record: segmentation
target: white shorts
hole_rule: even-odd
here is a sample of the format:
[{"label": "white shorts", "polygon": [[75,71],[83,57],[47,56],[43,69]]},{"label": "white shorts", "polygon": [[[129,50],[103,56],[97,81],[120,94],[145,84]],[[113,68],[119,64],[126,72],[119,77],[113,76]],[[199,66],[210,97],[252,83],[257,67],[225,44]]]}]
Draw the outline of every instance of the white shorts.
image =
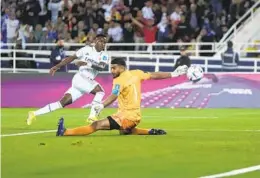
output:
[{"label": "white shorts", "polygon": [[72,102],[76,101],[78,99],[83,95],[87,93],[89,94],[99,83],[94,80],[88,78],[84,78],[78,73],[76,73],[73,78],[72,80],[72,84],[71,88],[70,88],[64,93],[66,94],[70,94],[72,97]]}]

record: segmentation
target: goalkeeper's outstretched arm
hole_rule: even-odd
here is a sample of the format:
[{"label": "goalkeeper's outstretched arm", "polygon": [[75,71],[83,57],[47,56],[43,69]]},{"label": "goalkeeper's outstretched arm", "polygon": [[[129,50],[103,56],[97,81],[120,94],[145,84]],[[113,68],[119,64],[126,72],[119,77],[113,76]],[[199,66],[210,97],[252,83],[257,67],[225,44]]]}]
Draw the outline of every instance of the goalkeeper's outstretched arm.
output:
[{"label": "goalkeeper's outstretched arm", "polygon": [[152,72],[150,78],[150,79],[157,80],[162,79],[166,79],[181,76],[179,75],[183,75],[186,74],[188,67],[185,65],[177,67],[177,69],[172,72]]}]

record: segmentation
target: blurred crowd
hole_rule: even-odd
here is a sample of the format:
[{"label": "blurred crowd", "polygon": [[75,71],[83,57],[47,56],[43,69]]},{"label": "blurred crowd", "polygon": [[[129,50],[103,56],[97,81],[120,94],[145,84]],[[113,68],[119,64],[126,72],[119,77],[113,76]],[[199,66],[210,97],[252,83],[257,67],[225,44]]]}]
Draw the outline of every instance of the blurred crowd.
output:
[{"label": "blurred crowd", "polygon": [[[219,41],[225,32],[254,4],[255,0],[7,0],[2,2],[1,15],[1,46],[5,43],[17,43],[18,40],[20,44],[33,43],[54,43],[62,39],[66,43],[91,43],[96,34],[106,34],[109,42],[116,43],[152,43],[157,42],[161,43],[168,42],[212,42]],[[136,46],[134,50],[141,50],[142,46]],[[205,50],[209,47],[205,45]]]}]

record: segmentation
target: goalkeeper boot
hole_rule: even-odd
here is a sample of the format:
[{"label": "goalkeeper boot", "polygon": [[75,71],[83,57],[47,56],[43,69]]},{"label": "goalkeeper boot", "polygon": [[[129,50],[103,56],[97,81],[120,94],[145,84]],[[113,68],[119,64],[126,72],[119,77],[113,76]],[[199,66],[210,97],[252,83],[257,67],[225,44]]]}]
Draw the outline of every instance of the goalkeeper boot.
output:
[{"label": "goalkeeper boot", "polygon": [[66,129],[64,125],[64,118],[61,118],[60,120],[59,118],[57,132],[56,131],[56,136],[63,136],[65,131],[66,131]]},{"label": "goalkeeper boot", "polygon": [[36,117],[33,111],[29,111],[28,113],[28,117],[26,121],[27,123],[27,125],[31,125],[34,120],[36,120]]},{"label": "goalkeeper boot", "polygon": [[166,131],[165,131],[161,129],[152,129],[148,132],[150,136],[151,135],[166,135],[167,134]]}]

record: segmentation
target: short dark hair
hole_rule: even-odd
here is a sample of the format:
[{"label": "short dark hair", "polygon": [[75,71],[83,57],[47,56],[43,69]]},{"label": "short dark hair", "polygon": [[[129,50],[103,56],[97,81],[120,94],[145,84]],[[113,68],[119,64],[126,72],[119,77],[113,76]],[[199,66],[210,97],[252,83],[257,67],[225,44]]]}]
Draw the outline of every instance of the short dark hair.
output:
[{"label": "short dark hair", "polygon": [[115,64],[120,65],[126,67],[126,63],[124,59],[122,58],[114,58],[113,60],[112,58],[111,64]]},{"label": "short dark hair", "polygon": [[228,41],[227,46],[229,47],[227,48],[232,48],[233,46],[233,45],[232,41]]}]

